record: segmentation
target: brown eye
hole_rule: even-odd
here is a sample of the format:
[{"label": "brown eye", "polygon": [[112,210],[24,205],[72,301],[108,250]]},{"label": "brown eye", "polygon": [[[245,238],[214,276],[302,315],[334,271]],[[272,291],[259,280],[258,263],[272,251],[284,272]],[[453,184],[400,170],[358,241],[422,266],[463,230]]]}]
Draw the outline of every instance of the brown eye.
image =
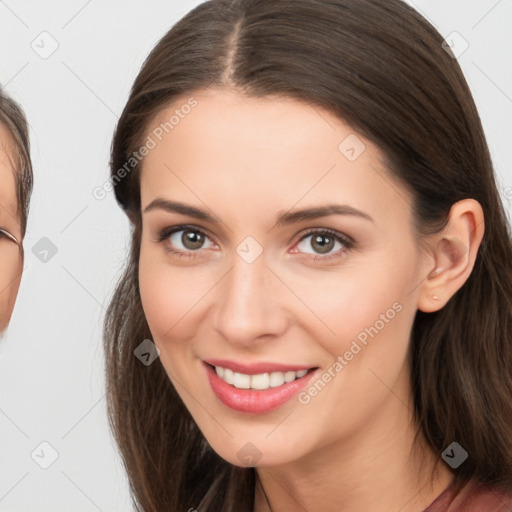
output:
[{"label": "brown eye", "polygon": [[177,229],[167,235],[166,237],[170,244],[176,251],[181,252],[197,251],[204,248],[208,248],[212,246],[212,243],[208,236],[199,230],[190,228],[183,228],[181,229]]},{"label": "brown eye", "polygon": [[325,257],[315,259],[326,259],[330,257],[336,257],[340,256],[355,246],[355,242],[350,238],[340,233],[332,232],[329,230],[315,230],[317,231],[310,232],[303,236],[297,245],[297,250],[292,252],[300,252],[315,256],[325,255]]},{"label": "brown eye", "polygon": [[317,234],[312,236],[311,241],[311,247],[316,251],[321,254],[327,253],[331,251],[334,246],[335,241],[333,236]]},{"label": "brown eye", "polygon": [[183,231],[181,238],[181,242],[186,249],[195,250],[201,248],[204,242],[204,237],[201,233],[192,231]]}]

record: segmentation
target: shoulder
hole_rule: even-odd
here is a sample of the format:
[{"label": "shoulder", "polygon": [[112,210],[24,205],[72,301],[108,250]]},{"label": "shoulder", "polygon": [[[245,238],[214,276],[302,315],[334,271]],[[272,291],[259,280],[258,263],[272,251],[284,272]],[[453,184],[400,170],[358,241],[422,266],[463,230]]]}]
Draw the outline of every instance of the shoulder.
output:
[{"label": "shoulder", "polygon": [[471,480],[467,483],[457,492],[451,484],[424,512],[512,512],[512,493],[511,493],[500,487]]}]

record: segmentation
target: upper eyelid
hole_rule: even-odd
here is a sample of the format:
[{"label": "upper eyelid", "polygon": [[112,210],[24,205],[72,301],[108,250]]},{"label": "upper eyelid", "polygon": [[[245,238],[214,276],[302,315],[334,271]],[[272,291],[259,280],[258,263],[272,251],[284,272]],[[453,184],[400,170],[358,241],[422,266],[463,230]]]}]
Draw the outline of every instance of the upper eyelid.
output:
[{"label": "upper eyelid", "polygon": [[174,234],[178,232],[187,230],[192,231],[197,231],[205,235],[213,241],[214,238],[207,229],[198,226],[185,224],[187,225],[179,225],[171,226],[164,228],[159,231],[157,236],[167,238]]}]

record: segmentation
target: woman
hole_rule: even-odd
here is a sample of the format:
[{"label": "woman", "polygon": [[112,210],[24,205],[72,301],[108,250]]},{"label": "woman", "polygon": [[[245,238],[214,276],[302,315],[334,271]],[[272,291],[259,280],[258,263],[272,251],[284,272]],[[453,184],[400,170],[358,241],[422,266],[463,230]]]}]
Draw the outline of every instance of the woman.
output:
[{"label": "woman", "polygon": [[510,510],[512,506],[512,324],[512,244],[481,123],[463,74],[437,31],[415,11],[399,0],[274,1],[214,0],[198,6],[175,25],[153,49],[136,80],[113,137],[111,171],[117,199],[129,217],[133,230],[131,253],[107,313],[105,328],[109,414],[139,510],[262,511],[455,511]]},{"label": "woman", "polygon": [[24,255],[22,241],[26,231],[29,204],[33,181],[27,122],[20,107],[0,89],[0,246],[0,335],[4,334],[9,323],[20,284],[23,268]]}]

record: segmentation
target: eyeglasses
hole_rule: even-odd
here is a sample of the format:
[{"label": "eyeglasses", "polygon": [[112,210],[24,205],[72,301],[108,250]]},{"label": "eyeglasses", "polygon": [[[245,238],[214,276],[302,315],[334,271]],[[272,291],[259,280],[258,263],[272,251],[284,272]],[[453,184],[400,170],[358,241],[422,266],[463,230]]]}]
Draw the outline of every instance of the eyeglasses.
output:
[{"label": "eyeglasses", "polygon": [[0,228],[0,235],[2,234],[13,241],[18,245],[19,245],[19,242],[15,236],[13,235],[8,231],[2,228]]}]

